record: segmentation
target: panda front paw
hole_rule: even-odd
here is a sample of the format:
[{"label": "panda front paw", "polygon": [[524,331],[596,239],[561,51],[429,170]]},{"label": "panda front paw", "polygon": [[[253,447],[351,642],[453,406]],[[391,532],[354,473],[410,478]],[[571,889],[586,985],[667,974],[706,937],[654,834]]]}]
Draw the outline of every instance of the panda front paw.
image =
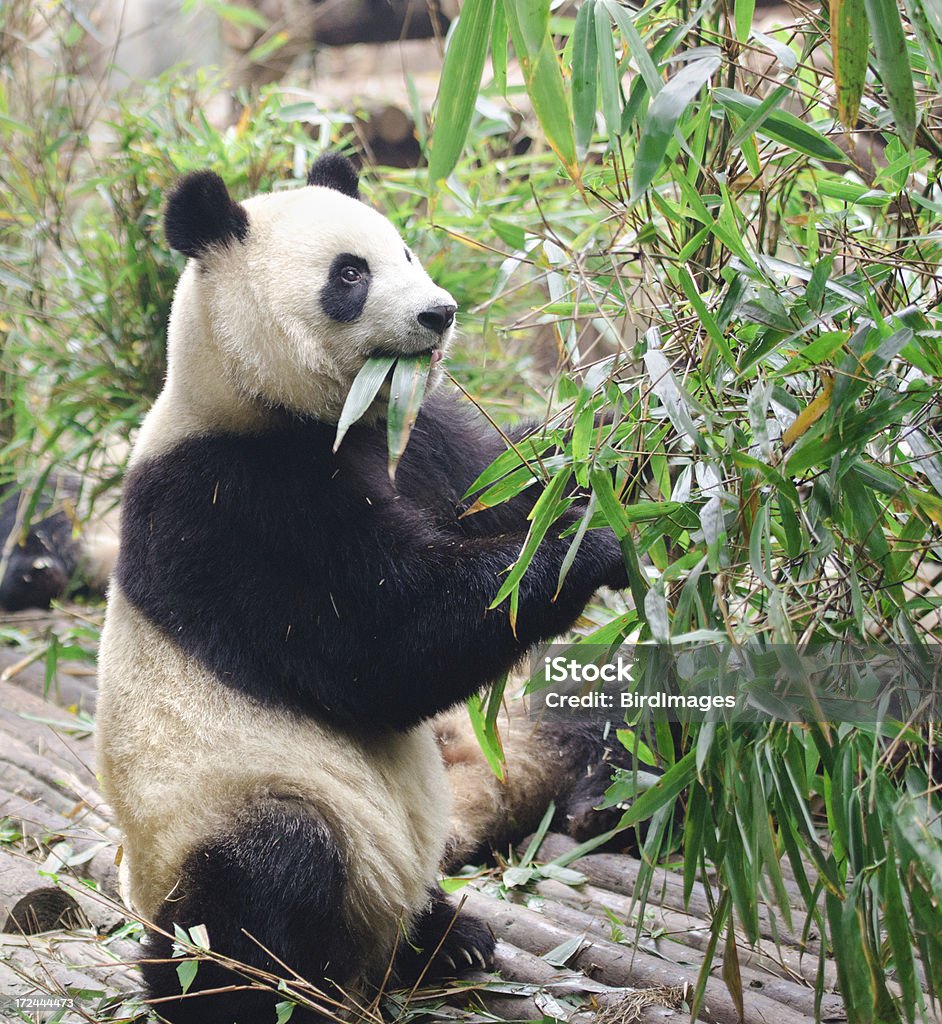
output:
[{"label": "panda front paw", "polygon": [[489,970],[493,965],[493,958],[495,943],[494,937],[486,925],[471,915],[462,913],[457,916],[432,959],[426,977],[431,980],[447,977],[453,977],[470,970]]},{"label": "panda front paw", "polygon": [[399,945],[395,966],[395,973],[401,985],[408,986],[420,980],[425,983],[456,975],[472,969],[489,969],[493,962],[495,939],[486,925],[470,914],[462,912],[439,890],[432,890],[426,912],[414,923],[409,941]]}]

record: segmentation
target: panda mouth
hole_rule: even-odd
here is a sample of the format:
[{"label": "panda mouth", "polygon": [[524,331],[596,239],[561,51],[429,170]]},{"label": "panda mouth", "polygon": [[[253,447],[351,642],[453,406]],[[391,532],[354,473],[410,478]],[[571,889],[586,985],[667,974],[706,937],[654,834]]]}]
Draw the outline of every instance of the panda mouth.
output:
[{"label": "panda mouth", "polygon": [[399,358],[403,356],[414,358],[425,357],[430,357],[430,368],[435,366],[444,359],[444,350],[439,348],[431,348],[414,352],[395,352],[384,349],[377,349],[371,353],[371,358],[384,357],[388,357]]}]

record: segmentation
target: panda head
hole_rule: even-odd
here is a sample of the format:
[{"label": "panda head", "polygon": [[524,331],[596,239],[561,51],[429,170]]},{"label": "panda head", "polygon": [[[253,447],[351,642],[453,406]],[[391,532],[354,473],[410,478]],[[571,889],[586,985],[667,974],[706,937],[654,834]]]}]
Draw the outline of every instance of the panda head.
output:
[{"label": "panda head", "polygon": [[164,230],[170,246],[191,258],[174,297],[168,341],[170,365],[187,363],[191,395],[219,391],[211,377],[224,376],[232,400],[283,409],[331,422],[336,420],[355,377],[371,355],[432,353],[431,388],[443,376],[442,360],[452,337],[456,302],[448,292],[435,285],[388,219],[361,202],[356,171],[346,158],[328,153],[313,163],[306,187],[256,196],[241,203],[232,200],[221,177],[211,172],[195,172],[181,179],[168,198]]}]

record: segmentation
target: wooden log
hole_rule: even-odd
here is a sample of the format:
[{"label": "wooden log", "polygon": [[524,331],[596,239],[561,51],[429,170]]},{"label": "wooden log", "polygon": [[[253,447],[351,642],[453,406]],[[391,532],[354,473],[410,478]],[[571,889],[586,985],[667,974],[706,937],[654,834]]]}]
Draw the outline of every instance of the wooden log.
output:
[{"label": "wooden log", "polygon": [[[96,940],[61,940],[56,935],[28,936],[30,935],[0,935],[0,991],[9,998],[31,995],[68,996],[71,992],[87,993],[106,992],[110,994],[134,993],[142,987],[138,976],[123,964],[116,962],[103,944]],[[84,1004],[90,1012],[95,1004],[81,995],[76,998],[76,1011],[67,1015],[66,1020],[92,1019],[92,1015],[78,1012]]]},{"label": "wooden log", "polygon": [[[556,996],[581,995],[590,997],[599,1008],[606,1009],[618,1007],[628,996],[643,1001],[646,992],[652,990],[608,986],[592,979],[580,972],[554,967],[541,957],[498,939],[495,955],[495,965],[503,979],[522,983],[539,984],[551,994]],[[690,1016],[678,1009],[649,1004],[640,1006],[636,1019],[639,1024],[657,1024],[668,1019],[674,1024],[690,1024]],[[577,1014],[569,1018],[574,1023],[580,1018],[594,1019],[595,1014]],[[507,1019],[519,1019],[515,1016]]]},{"label": "wooden log", "polygon": [[51,704],[92,714],[95,708],[97,693],[96,677],[92,666],[61,665],[51,685],[47,687],[45,665],[35,650],[25,655],[22,648],[0,648],[0,687],[12,686],[24,690]]},{"label": "wooden log", "polygon": [[[640,861],[627,855],[594,853],[571,862],[568,866],[586,875],[593,885],[632,897],[637,886],[642,865]],[[650,901],[660,906],[709,920],[712,914],[711,907],[716,900],[711,901],[702,883],[695,882],[688,902],[684,901],[683,878],[671,870],[655,867],[653,873],[653,879],[650,890]],[[759,934],[764,938],[816,954],[820,950],[819,935],[813,931],[805,942],[800,936],[783,929],[772,917],[767,907],[760,905],[758,909]],[[568,836],[552,833],[547,835],[539,851],[539,860],[548,861],[572,850],[578,844]]]},{"label": "wooden log", "polygon": [[[803,956],[801,951],[781,944],[755,948],[749,946],[744,936],[737,935],[740,963],[790,979],[802,978],[812,986],[816,984],[819,967],[818,956]],[[588,884],[572,887],[550,879],[536,884],[535,891],[549,899],[568,903],[588,913],[603,907],[631,925],[636,920],[639,907],[628,897]],[[710,922],[696,916],[649,904],[645,909],[645,923],[651,930],[663,931],[669,940],[700,950],[705,950],[710,940]],[[825,986],[830,990],[837,989],[837,972],[832,962],[824,963]],[[607,920],[599,923],[607,927]]]},{"label": "wooden log", "polygon": [[70,854],[80,861],[71,872],[76,878],[91,878],[109,895],[117,895],[117,873],[114,862],[120,835],[111,821],[111,812],[98,793],[91,763],[94,753],[91,738],[62,736],[38,718],[60,719],[64,713],[42,699],[8,684],[0,684],[0,816],[9,820],[23,834],[27,851],[45,850],[62,841],[69,844]]},{"label": "wooden log", "polygon": [[9,849],[0,848],[0,929],[3,933],[33,935],[58,929],[87,928],[90,924],[75,898],[49,878],[41,876],[35,863]]},{"label": "wooden log", "polygon": [[[756,970],[747,963],[745,957],[739,956],[740,972],[744,988],[751,996],[760,993],[773,1000],[812,1018],[815,1014],[815,995],[811,987],[762,971]],[[566,903],[551,898],[543,900],[539,908],[530,903],[526,905],[555,921],[573,933],[583,933],[606,940],[610,934],[611,926],[607,918],[601,920],[598,914],[578,909]],[[674,940],[672,949],[666,947],[666,943],[658,944],[658,952],[669,961],[682,960],[686,964],[692,964],[699,970],[704,960],[702,951]],[[843,1001],[835,995],[825,994],[822,999],[822,1012],[826,1018],[843,1013]],[[638,951],[635,956],[653,958],[649,953]],[[722,966],[717,956],[712,967],[717,970]],[[519,894],[520,900],[527,900],[527,894]],[[697,921],[702,928],[707,922]]]},{"label": "wooden log", "polygon": [[[671,964],[631,949],[593,937],[584,948],[574,953],[571,963],[609,986],[658,987],[685,985],[691,988],[696,985],[696,971],[689,967]],[[464,891],[467,909],[487,922],[497,936],[514,945],[539,955],[573,939],[572,932],[527,908],[489,897],[469,887]],[[704,1004],[700,1019],[718,1024],[811,1024],[812,1017],[775,1002],[762,994],[745,993],[744,1017],[741,1021],[733,1000],[723,982],[711,977],[707,980]]]}]

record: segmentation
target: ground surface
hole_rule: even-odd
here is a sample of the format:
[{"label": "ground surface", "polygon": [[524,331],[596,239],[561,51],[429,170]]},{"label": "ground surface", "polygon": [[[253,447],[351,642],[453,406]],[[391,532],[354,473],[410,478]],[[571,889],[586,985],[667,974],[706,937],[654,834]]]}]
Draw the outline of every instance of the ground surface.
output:
[{"label": "ground surface", "polygon": [[[93,716],[95,697],[94,666],[70,659],[68,644],[58,655],[58,671],[47,681],[44,633],[53,623],[59,635],[94,625],[95,612],[7,616],[0,626],[22,643],[0,649],[0,916],[5,922],[0,940],[0,1019],[72,1021],[128,1019],[140,981],[133,966],[139,929],[117,902],[115,861],[120,840],[98,791],[94,768]],[[558,1018],[580,1022],[690,1022],[684,1001],[693,987],[708,944],[712,893],[699,883],[685,905],[681,875],[667,867],[656,869],[641,927],[632,899],[639,878],[640,862],[624,855],[595,853],[569,863],[567,873],[551,868],[503,878],[526,883],[508,891],[498,870],[480,874],[456,893],[473,911],[486,919],[497,936],[499,975],[467,975],[459,987],[394,997],[384,1008],[403,1007],[403,1020],[427,1006],[432,1020],[535,1020]],[[746,1024],[785,1024],[847,1020],[840,997],[827,993],[817,1007],[812,986],[820,969],[832,994],[836,985],[831,963],[821,960],[817,934],[802,934],[805,915],[796,886],[792,886],[794,932],[784,932],[763,912],[761,946],[751,950],[740,937],[738,985]],[[718,955],[699,1020],[735,1024],[740,1017]],[[47,996],[74,999],[74,1008],[58,1017],[49,1011],[18,1014],[13,997],[35,1000]],[[535,863],[559,858],[575,845],[567,837],[548,835]]]}]

